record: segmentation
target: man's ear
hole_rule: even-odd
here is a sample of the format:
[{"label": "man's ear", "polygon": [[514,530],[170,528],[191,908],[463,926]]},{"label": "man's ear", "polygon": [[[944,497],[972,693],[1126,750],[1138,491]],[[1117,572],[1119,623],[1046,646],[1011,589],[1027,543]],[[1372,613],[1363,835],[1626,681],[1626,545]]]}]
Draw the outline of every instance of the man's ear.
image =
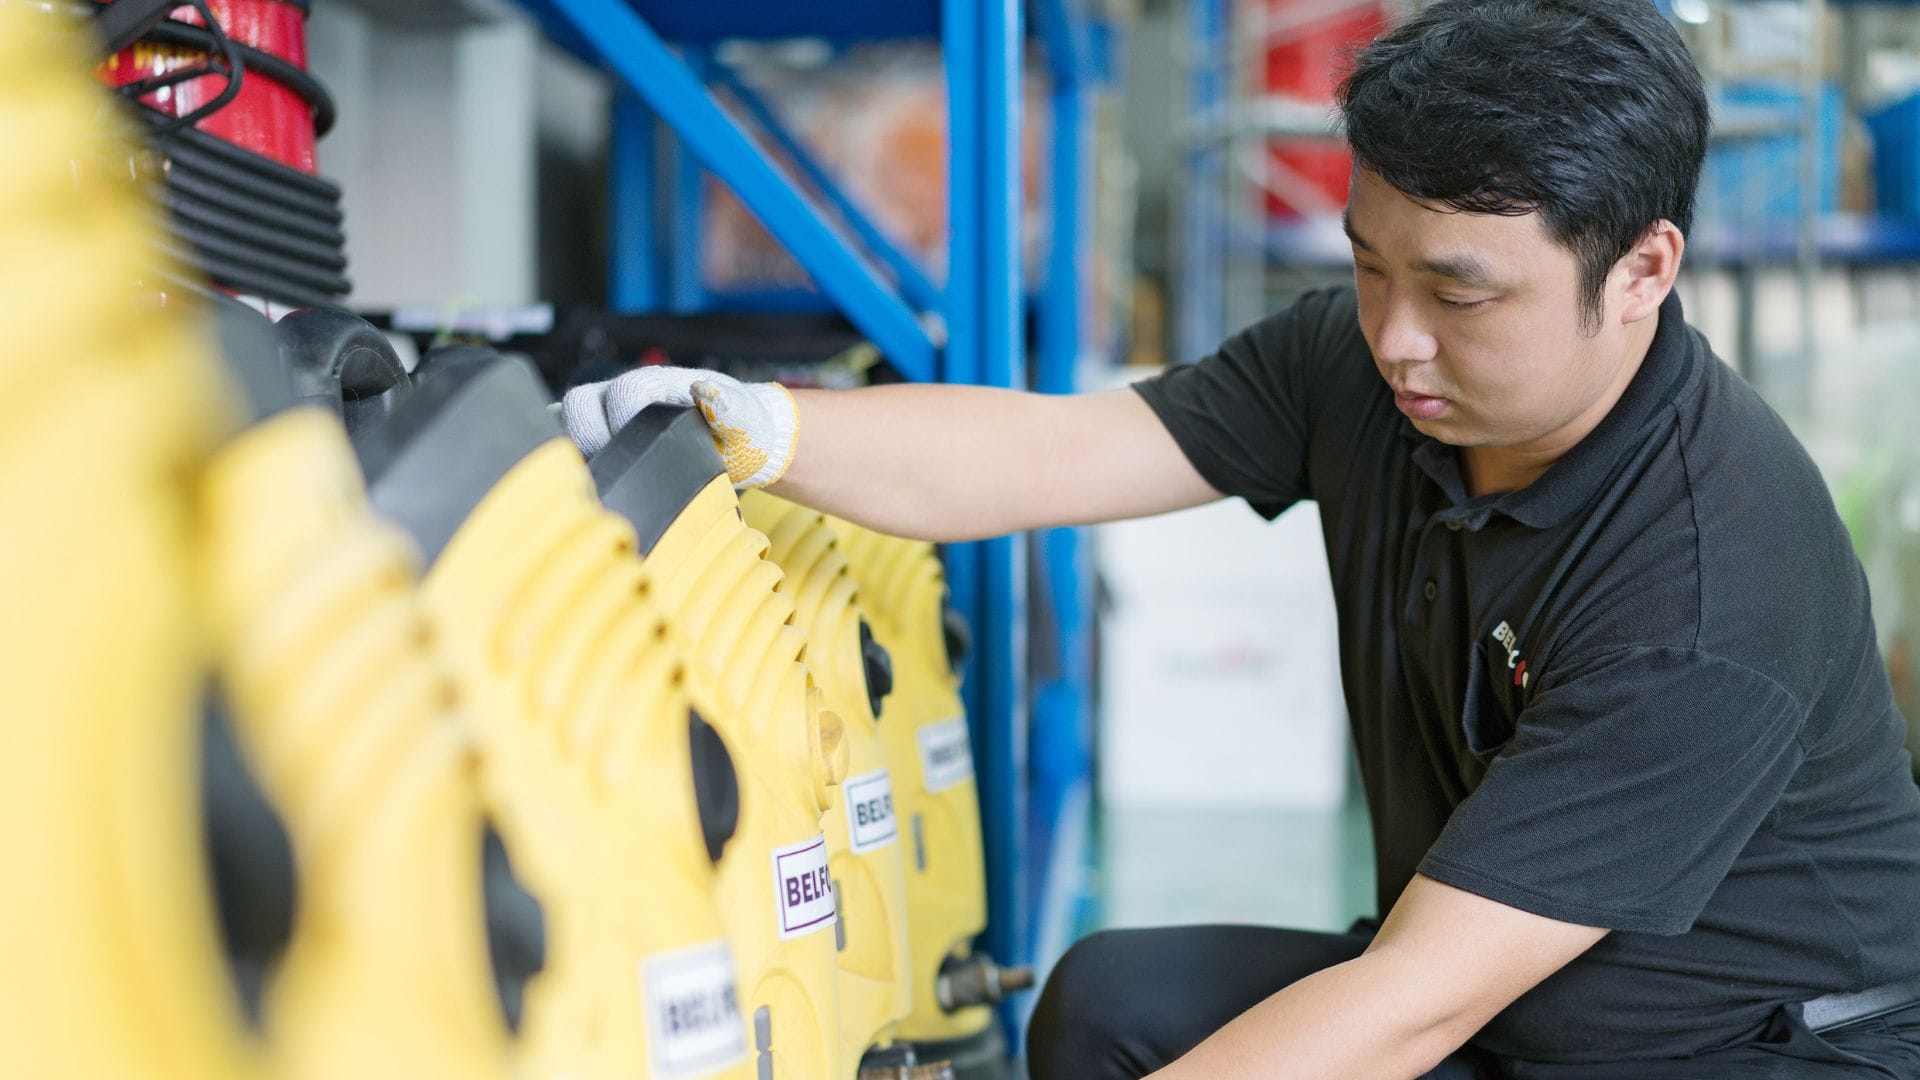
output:
[{"label": "man's ear", "polygon": [[1625,275],[1622,285],[1621,321],[1624,325],[1638,322],[1655,314],[1671,290],[1680,267],[1686,244],[1684,234],[1670,221],[1661,219],[1649,227],[1622,261]]}]

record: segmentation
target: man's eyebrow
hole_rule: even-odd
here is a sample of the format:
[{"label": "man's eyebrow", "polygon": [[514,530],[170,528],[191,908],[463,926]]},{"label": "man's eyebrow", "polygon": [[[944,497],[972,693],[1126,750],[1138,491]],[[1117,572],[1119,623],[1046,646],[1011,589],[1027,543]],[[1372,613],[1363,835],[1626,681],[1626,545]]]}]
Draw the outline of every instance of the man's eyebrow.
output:
[{"label": "man's eyebrow", "polygon": [[1447,278],[1465,285],[1482,288],[1495,288],[1500,284],[1485,263],[1473,255],[1462,253],[1416,262],[1414,268],[1425,273]]},{"label": "man's eyebrow", "polygon": [[[1472,254],[1463,252],[1420,261],[1414,264],[1414,269],[1432,275],[1447,278],[1463,285],[1479,288],[1497,289],[1501,284],[1484,261]],[[1358,234],[1351,221],[1351,209],[1342,212],[1342,228],[1349,240],[1357,247],[1376,256],[1379,252]]]},{"label": "man's eyebrow", "polygon": [[1350,208],[1342,211],[1342,224],[1343,230],[1353,245],[1371,253],[1378,254],[1371,245],[1358,235],[1351,221],[1351,212]]}]

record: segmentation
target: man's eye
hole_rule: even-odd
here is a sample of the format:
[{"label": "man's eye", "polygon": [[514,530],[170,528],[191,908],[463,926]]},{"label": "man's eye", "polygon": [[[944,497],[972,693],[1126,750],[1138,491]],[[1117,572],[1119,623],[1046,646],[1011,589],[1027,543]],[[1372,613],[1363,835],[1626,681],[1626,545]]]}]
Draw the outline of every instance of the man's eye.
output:
[{"label": "man's eye", "polygon": [[1438,295],[1436,299],[1445,306],[1456,311],[1470,311],[1479,309],[1490,303],[1491,299],[1469,300],[1458,300]]},{"label": "man's eye", "polygon": [[1355,264],[1357,272],[1363,275],[1375,277],[1382,276],[1382,271],[1367,264],[1357,263]]}]

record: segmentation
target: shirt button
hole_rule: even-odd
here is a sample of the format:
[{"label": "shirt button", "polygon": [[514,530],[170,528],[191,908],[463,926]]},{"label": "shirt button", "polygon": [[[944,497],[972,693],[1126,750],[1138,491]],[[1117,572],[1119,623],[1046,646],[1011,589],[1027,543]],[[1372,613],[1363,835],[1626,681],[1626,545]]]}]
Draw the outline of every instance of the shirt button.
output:
[{"label": "shirt button", "polygon": [[1437,585],[1434,581],[1430,580],[1424,584],[1423,594],[1426,600],[1431,602],[1436,599],[1438,590]]}]

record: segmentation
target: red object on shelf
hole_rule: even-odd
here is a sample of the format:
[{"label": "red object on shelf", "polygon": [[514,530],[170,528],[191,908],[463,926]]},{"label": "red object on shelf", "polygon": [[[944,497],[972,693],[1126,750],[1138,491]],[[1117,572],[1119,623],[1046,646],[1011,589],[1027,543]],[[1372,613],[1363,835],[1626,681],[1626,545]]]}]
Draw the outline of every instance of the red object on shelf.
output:
[{"label": "red object on shelf", "polygon": [[[307,173],[316,174],[316,132],[310,107],[293,90],[255,70],[248,70],[237,98],[197,125],[200,130]],[[304,71],[307,66],[306,13],[300,4],[287,0],[211,0],[212,12],[232,39],[284,60]],[[100,68],[101,77],[115,87],[206,63],[208,57],[200,51],[141,42],[108,59]],[[214,73],[144,95],[142,101],[171,116],[186,116],[220,94],[225,87],[225,77]],[[192,7],[183,6],[169,15],[174,19],[199,25],[202,21]]]},{"label": "red object on shelf", "polygon": [[[1352,51],[1372,41],[1385,29],[1387,14],[1379,0],[1358,0],[1343,5],[1322,0],[1265,0],[1267,23],[1277,28],[1267,45],[1261,91],[1328,109],[1333,105],[1339,72]],[[1323,141],[1288,140],[1269,139],[1266,159],[1269,165],[1266,189],[1262,194],[1267,215],[1296,220],[1316,211],[1344,207],[1348,194],[1352,155],[1342,146]],[[1290,199],[1281,193],[1295,182],[1303,186],[1299,196]]]}]

